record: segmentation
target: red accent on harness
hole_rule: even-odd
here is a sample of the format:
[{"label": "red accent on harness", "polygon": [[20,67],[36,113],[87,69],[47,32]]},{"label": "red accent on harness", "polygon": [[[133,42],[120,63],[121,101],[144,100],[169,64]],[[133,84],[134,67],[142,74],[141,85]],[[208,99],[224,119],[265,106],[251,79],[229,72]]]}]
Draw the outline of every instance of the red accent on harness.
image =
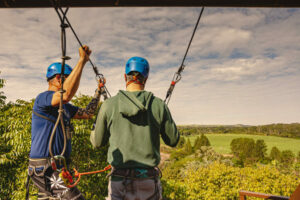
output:
[{"label": "red accent on harness", "polygon": [[171,84],[173,86],[175,86],[176,82],[174,81],[172,81]]},{"label": "red accent on harness", "polygon": [[75,168],[73,169],[75,173],[75,175],[74,175],[77,179],[75,183],[71,185],[67,185],[68,188],[70,188],[74,187],[78,184],[80,180],[82,175],[86,175],[100,173],[108,170],[111,169],[111,165],[106,166],[103,170],[94,171],[90,172],[85,172],[81,173],[76,170]]},{"label": "red accent on harness", "polygon": [[61,174],[62,172],[62,177],[67,180],[69,184],[72,184],[73,183],[73,179],[72,176],[69,171],[68,171],[64,168],[63,167]]},{"label": "red accent on harness", "polygon": [[55,160],[52,160],[51,165],[53,170],[56,171],[57,170],[57,166],[56,165]]},{"label": "red accent on harness", "polygon": [[104,85],[103,83],[99,83],[99,87],[101,88],[105,86]]}]

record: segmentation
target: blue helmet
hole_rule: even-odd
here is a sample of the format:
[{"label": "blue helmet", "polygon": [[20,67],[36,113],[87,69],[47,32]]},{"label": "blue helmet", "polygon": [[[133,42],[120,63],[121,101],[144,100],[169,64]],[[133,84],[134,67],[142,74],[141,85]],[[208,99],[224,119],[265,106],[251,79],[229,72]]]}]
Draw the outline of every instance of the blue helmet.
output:
[{"label": "blue helmet", "polygon": [[148,77],[149,73],[149,65],[148,61],[144,58],[140,57],[132,57],[127,61],[125,69],[125,73],[128,74],[133,71],[137,71],[138,72],[146,78]]},{"label": "blue helmet", "polygon": [[[60,74],[61,72],[62,66],[60,62],[56,62],[54,63],[53,63],[48,67],[46,76],[48,79],[52,77],[57,74]],[[64,73],[65,75],[69,75],[71,73],[72,69],[69,65],[65,64]]]}]

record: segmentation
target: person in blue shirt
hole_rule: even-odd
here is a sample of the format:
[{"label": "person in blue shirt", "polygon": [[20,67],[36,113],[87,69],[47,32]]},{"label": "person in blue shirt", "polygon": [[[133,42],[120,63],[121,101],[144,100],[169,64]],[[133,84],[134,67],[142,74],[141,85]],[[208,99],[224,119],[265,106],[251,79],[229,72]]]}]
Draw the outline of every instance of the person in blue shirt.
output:
[{"label": "person in blue shirt", "polygon": [[[52,169],[51,164],[49,150],[49,142],[51,134],[58,116],[58,110],[61,98],[61,94],[59,91],[61,87],[61,79],[60,75],[61,71],[61,63],[53,63],[48,68],[46,77],[49,85],[48,90],[39,94],[34,102],[32,118],[32,123],[31,148],[29,157],[29,167],[28,172],[33,182],[39,190],[38,199],[64,199],[62,200],[69,199],[80,200],[85,199],[77,188],[68,188],[60,177],[57,171]],[[79,61],[73,70],[69,65],[65,64],[64,78],[65,78],[63,87],[65,91],[63,94],[63,107],[64,111],[63,115],[65,130],[67,137],[65,152],[63,156],[68,160],[71,152],[71,136],[72,128],[70,122],[71,119],[90,119],[95,113],[100,98],[101,88],[104,84],[100,82],[93,98],[86,108],[79,108],[69,103],[78,89],[83,69],[89,58],[91,51],[88,46],[83,46],[83,48],[79,48]],[[61,124],[59,124],[56,130],[51,147],[53,155],[59,155],[63,152],[64,144],[64,137]],[[58,168],[63,167],[57,164]]]}]

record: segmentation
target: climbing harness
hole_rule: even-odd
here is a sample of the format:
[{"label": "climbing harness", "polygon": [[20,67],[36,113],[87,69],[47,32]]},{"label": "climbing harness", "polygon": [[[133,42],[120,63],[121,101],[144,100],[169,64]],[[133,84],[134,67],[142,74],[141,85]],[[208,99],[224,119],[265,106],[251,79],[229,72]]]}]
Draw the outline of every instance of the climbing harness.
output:
[{"label": "climbing harness", "polygon": [[204,7],[203,6],[201,10],[195,26],[193,32],[193,33],[190,40],[184,56],[181,64],[177,71],[174,75],[171,83],[166,95],[166,97],[164,101],[167,105],[168,104],[172,95],[172,93],[175,87],[176,83],[178,83],[181,79],[182,78],[181,74],[185,67],[184,61],[185,61],[187,54],[189,50],[191,44],[196,31],[200,20],[203,12],[204,11]]}]

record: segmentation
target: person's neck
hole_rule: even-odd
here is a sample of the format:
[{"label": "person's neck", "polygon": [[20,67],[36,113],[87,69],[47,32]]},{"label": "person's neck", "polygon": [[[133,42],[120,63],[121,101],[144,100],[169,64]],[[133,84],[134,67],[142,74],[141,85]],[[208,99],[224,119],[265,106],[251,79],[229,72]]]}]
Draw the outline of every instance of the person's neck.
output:
[{"label": "person's neck", "polygon": [[48,88],[48,91],[55,91],[53,92],[59,91],[60,88],[59,88],[55,86],[50,84]]},{"label": "person's neck", "polygon": [[126,88],[126,91],[130,91],[131,92],[136,91],[140,91],[144,90],[144,85],[136,84],[137,83],[133,83],[129,84]]}]

